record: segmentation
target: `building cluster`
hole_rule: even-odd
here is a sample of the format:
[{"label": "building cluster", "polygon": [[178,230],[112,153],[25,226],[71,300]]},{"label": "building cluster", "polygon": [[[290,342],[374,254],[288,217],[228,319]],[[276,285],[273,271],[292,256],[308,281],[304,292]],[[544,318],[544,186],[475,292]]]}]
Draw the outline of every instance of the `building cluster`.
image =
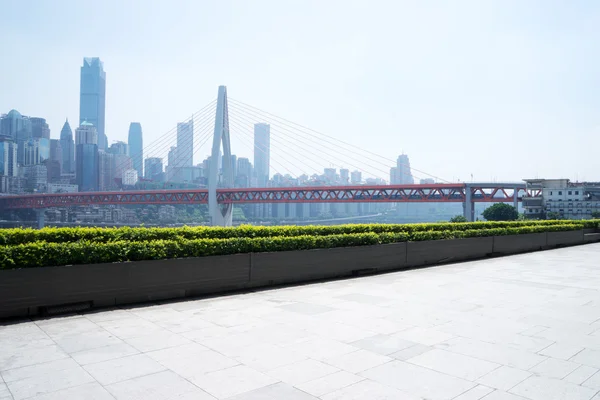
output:
[{"label": "building cluster", "polygon": [[523,198],[522,204],[525,216],[532,219],[589,219],[600,214],[600,183],[594,182],[572,182],[568,179],[526,179],[526,189],[530,196]]},{"label": "building cluster", "polygon": [[142,129],[140,123],[131,123],[129,133],[129,145],[119,141],[109,146],[105,128],[105,106],[106,76],[101,60],[97,58],[84,58],[80,78],[80,99],[79,122],[74,133],[67,119],[61,130],[59,138],[51,139],[49,126],[44,118],[25,116],[14,110],[0,116],[0,193],[11,193],[44,192],[53,193],[87,191],[105,191],[133,187],[141,174]]}]

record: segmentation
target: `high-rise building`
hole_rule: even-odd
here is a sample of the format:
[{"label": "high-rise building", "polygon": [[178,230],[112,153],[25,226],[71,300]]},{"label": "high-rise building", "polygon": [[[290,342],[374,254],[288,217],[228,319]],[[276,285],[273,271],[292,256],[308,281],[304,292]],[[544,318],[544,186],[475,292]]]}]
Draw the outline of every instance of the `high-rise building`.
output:
[{"label": "high-rise building", "polygon": [[348,169],[342,168],[340,170],[340,180],[343,185],[347,185],[350,181],[350,174]]},{"label": "high-rise building", "polygon": [[390,170],[390,183],[391,185],[395,185],[400,184],[400,180],[399,171],[397,167],[391,167]]},{"label": "high-rise building", "polygon": [[178,167],[186,167],[193,166],[193,155],[194,151],[193,134],[194,129],[193,124],[193,119],[191,119],[187,122],[182,122],[177,124],[177,161],[176,163]]},{"label": "high-rise building", "polygon": [[232,172],[232,176],[234,180],[237,175],[237,156],[233,154],[232,153],[231,158]]},{"label": "high-rise building", "polygon": [[79,128],[76,129],[76,181],[80,191],[97,191],[99,184],[99,165],[98,140],[98,135],[95,127],[90,123],[84,121]]},{"label": "high-rise building", "polygon": [[249,159],[244,157],[240,157],[237,161],[237,173],[235,177],[235,187],[249,187],[250,185],[252,174],[252,165]]},{"label": "high-rise building", "polygon": [[410,163],[408,156],[403,154],[398,157],[397,162],[397,172],[399,181],[398,184],[414,184],[414,179],[411,172]]},{"label": "high-rise building", "polygon": [[2,135],[10,137],[14,141],[18,148],[17,155],[17,162],[19,165],[23,165],[24,159],[24,151],[23,153],[24,144],[32,135],[32,127],[30,118],[26,116],[21,115],[18,111],[13,109],[9,113],[2,116],[0,120],[0,132]]},{"label": "high-rise building", "polygon": [[41,138],[50,139],[50,130],[45,118],[31,117],[30,120],[31,121],[32,137],[37,138]]},{"label": "high-rise building", "polygon": [[105,101],[106,75],[104,70],[102,61],[96,57],[90,58],[86,57],[83,61],[83,66],[81,67],[80,86],[80,107],[79,120],[80,124],[86,121],[96,127],[98,136],[98,148],[101,150],[106,150],[108,141],[105,131]]},{"label": "high-rise building", "polygon": [[42,163],[46,166],[47,172],[47,182],[52,183],[61,182],[61,163],[57,160],[49,159]]},{"label": "high-rise building", "polygon": [[107,152],[113,154],[129,155],[129,147],[127,143],[121,141],[117,141],[111,145]]},{"label": "high-rise building", "polygon": [[10,137],[16,143],[19,138],[27,138],[31,136],[31,124],[27,117],[22,116],[18,111],[13,109],[7,114],[0,116],[0,133],[1,135]]},{"label": "high-rise building", "polygon": [[324,168],[324,175],[326,183],[331,185],[336,183],[337,173],[335,168]]},{"label": "high-rise building", "polygon": [[149,158],[145,159],[145,169],[144,167],[145,175],[145,179],[156,181],[160,181],[163,173],[163,165],[162,158],[154,157]]},{"label": "high-rise building", "polygon": [[42,163],[50,158],[50,140],[45,138],[33,138],[33,137],[26,140],[23,145],[23,161],[22,165],[36,165]]},{"label": "high-rise building", "polygon": [[138,177],[143,177],[143,165],[144,161],[143,154],[143,137],[141,124],[137,122],[130,123],[128,138],[129,151],[129,155],[133,162],[134,167],[138,172]]},{"label": "high-rise building", "polygon": [[51,139],[50,142],[50,160],[57,161],[62,164],[62,152],[61,143],[59,139]]},{"label": "high-rise building", "polygon": [[134,169],[132,159],[128,155],[122,154],[112,154],[114,161],[114,179],[122,184],[122,180],[124,172],[128,170]]},{"label": "high-rise building", "polygon": [[48,181],[48,174],[46,165],[42,164],[37,164],[35,165],[28,165],[23,167],[23,176],[26,180],[28,189],[34,191],[42,191],[46,188]]},{"label": "high-rise building", "polygon": [[167,160],[168,164],[166,168],[166,181],[175,181],[177,177],[177,173],[180,168],[179,164],[179,160],[178,149],[176,146],[172,146],[168,153]]},{"label": "high-rise building", "polygon": [[254,125],[254,170],[257,180],[257,187],[266,187],[270,177],[270,125],[263,123],[258,123]]},{"label": "high-rise building", "polygon": [[350,179],[352,184],[358,184],[362,183],[362,173],[359,171],[356,170],[351,173],[351,179]]},{"label": "high-rise building", "polygon": [[7,136],[0,136],[0,176],[6,176],[13,177],[18,175],[17,158],[17,146],[11,137]]},{"label": "high-rise building", "polygon": [[75,172],[75,148],[72,130],[67,119],[63,126],[61,130],[60,140],[60,144],[62,155],[62,173],[71,174]]},{"label": "high-rise building", "polygon": [[116,170],[115,154],[99,150],[98,153],[98,169],[99,167],[98,176],[98,190],[103,191],[108,191],[115,188],[115,179],[116,175],[115,168]]}]

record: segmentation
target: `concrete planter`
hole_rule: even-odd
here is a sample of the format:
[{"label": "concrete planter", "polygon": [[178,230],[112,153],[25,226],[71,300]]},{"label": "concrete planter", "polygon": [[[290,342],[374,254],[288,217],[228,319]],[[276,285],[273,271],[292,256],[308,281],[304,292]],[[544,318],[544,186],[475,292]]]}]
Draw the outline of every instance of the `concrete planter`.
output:
[{"label": "concrete planter", "polygon": [[40,312],[39,308],[72,303],[91,302],[94,307],[176,298],[243,288],[248,285],[250,271],[249,254],[182,259],[157,260],[122,263],[85,265],[0,271],[0,317],[20,315],[34,315]]},{"label": "concrete planter", "polygon": [[275,252],[271,253],[257,253],[252,255],[251,286],[261,286],[347,276],[368,271],[372,272],[385,270],[400,269],[406,266],[406,242],[382,245],[310,250],[306,251]]},{"label": "concrete planter", "polygon": [[584,243],[584,230],[579,230],[577,231],[551,232],[547,232],[547,236],[546,247],[551,248],[563,246],[575,245]]},{"label": "concrete planter", "polygon": [[584,241],[587,243],[593,243],[600,242],[600,233],[589,233],[584,235]]},{"label": "concrete planter", "polygon": [[582,243],[600,240],[600,233],[587,233],[576,231],[432,241],[398,243],[382,245],[267,253],[261,253],[121,263],[21,269],[0,271],[0,317],[36,315],[49,307],[73,304],[95,307],[178,298],[279,284],[305,282],[313,280],[350,276],[363,273],[378,272],[482,258],[495,254],[510,254]]},{"label": "concrete planter", "polygon": [[493,251],[493,237],[482,237],[478,238],[472,238],[434,241],[412,242],[407,242],[407,266],[413,267],[441,263],[461,261],[471,259],[482,258],[491,255]]},{"label": "concrete planter", "polygon": [[546,246],[547,241],[546,232],[542,233],[538,233],[517,235],[501,236],[497,236],[493,238],[493,254],[497,255],[516,254],[525,252],[541,250]]}]

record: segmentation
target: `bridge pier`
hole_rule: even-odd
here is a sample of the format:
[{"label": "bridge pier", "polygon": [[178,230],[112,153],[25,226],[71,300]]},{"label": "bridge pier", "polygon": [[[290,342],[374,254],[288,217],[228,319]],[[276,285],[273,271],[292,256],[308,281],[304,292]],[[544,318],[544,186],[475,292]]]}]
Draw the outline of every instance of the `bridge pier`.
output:
[{"label": "bridge pier", "polygon": [[45,209],[35,209],[37,224],[37,228],[40,229],[44,228],[45,224]]},{"label": "bridge pier", "polygon": [[474,220],[474,203],[472,199],[472,191],[471,186],[467,184],[465,187],[465,200],[463,203],[463,214],[467,221],[469,222],[473,222]]},{"label": "bridge pier", "polygon": [[518,190],[515,186],[513,196],[513,204],[514,208],[518,211]]}]

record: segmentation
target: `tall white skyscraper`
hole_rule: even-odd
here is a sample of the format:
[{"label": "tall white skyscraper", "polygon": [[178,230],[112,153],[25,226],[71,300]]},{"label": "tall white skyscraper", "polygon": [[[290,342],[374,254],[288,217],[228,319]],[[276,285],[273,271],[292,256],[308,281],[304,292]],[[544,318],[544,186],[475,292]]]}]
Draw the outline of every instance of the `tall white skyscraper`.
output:
[{"label": "tall white skyscraper", "polygon": [[138,175],[140,178],[143,177],[143,164],[144,160],[143,151],[143,134],[141,124],[138,122],[131,122],[129,127],[128,140],[129,155],[133,162],[134,169],[138,171]]},{"label": "tall white skyscraper", "polygon": [[397,176],[397,184],[414,184],[414,179],[411,172],[410,163],[408,156],[403,154],[398,157],[397,162],[396,172]]},{"label": "tall white skyscraper", "polygon": [[182,122],[177,124],[177,159],[176,161],[177,167],[189,167],[193,166],[194,143],[193,142],[193,120],[191,119],[187,122]]},{"label": "tall white skyscraper", "polygon": [[258,123],[254,125],[254,170],[257,180],[257,187],[266,187],[270,177],[270,125],[263,123]]}]

